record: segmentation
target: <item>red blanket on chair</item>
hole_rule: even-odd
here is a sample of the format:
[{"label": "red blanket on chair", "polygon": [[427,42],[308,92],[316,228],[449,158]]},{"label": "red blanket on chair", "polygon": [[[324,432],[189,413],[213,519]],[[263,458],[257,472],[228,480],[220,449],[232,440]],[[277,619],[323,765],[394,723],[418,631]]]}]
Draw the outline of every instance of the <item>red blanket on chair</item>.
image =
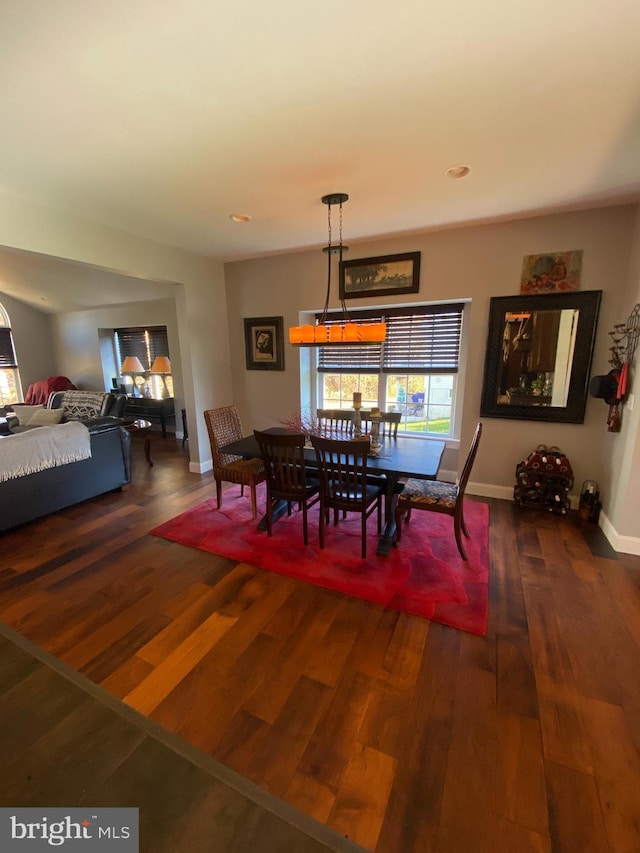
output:
[{"label": "red blanket on chair", "polygon": [[30,384],[25,399],[25,404],[32,405],[46,405],[51,393],[57,391],[76,390],[76,386],[66,377],[62,376],[56,376]]}]

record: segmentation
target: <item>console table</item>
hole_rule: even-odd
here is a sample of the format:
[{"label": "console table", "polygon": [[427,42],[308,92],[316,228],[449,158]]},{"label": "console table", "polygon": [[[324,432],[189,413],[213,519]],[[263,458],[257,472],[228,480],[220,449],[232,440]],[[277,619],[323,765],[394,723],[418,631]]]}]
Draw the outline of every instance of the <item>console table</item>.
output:
[{"label": "console table", "polygon": [[142,419],[159,422],[162,430],[162,437],[166,439],[166,424],[168,420],[175,420],[174,398],[158,399],[128,396],[125,408],[125,417],[130,417],[133,419]]}]

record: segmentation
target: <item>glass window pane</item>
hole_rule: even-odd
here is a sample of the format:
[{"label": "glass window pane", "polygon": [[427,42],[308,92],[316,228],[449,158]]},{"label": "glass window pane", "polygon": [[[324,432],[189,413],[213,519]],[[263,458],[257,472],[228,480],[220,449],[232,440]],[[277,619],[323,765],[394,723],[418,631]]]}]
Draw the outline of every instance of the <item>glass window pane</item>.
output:
[{"label": "glass window pane", "polygon": [[401,411],[403,416],[399,431],[413,435],[421,434],[426,436],[430,434],[445,435],[452,435],[452,418],[454,375],[394,375],[386,376],[386,411]]},{"label": "glass window pane", "polygon": [[11,369],[0,369],[0,404],[2,406],[19,402],[19,391],[17,370]]}]

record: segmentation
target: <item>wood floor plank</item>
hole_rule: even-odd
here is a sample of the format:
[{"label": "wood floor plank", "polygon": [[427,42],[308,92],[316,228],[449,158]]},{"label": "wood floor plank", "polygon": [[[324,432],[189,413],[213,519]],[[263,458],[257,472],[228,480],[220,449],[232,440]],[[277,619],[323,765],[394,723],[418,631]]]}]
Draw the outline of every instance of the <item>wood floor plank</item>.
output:
[{"label": "wood floor plank", "polygon": [[[496,684],[495,674],[475,662],[461,651],[461,655],[453,713],[454,718],[448,753],[446,777],[442,797],[442,807],[437,837],[437,851],[452,851],[460,844],[459,823],[461,808],[469,816],[464,837],[467,848],[489,853],[496,823],[496,795],[498,771],[495,758],[498,740],[498,722],[495,704]],[[466,637],[462,637],[461,645],[465,645]],[[459,783],[464,776],[464,787]],[[472,650],[477,651],[475,642]]]},{"label": "wood floor plank", "polygon": [[495,834],[492,840],[492,853],[539,853],[551,853],[552,849],[550,838],[545,835],[541,835],[519,825],[498,817],[495,824]]},{"label": "wood floor plank", "polygon": [[[277,659],[278,647],[274,638],[261,634],[256,636],[239,657],[232,673],[225,676],[221,675],[218,663],[210,660],[218,655],[218,644],[183,680],[180,690],[169,695],[154,712],[154,719],[185,737],[192,743],[209,753],[213,753],[226,739],[234,717],[240,710],[247,695],[268,676],[269,669]],[[191,699],[186,707],[184,700],[186,694]]]},{"label": "wood floor plank", "polygon": [[640,755],[634,744],[627,726],[624,712],[621,707],[597,700],[586,700],[585,705],[585,714],[590,728],[595,769],[595,777],[598,789],[608,793],[601,800],[603,818],[609,843],[614,850],[633,850],[637,845],[637,836],[634,828],[640,827],[640,798],[636,782],[640,777]]},{"label": "wood floor plank", "polygon": [[153,638],[166,627],[168,621],[167,617],[160,614],[153,614],[148,618],[135,624],[132,628],[121,635],[106,649],[100,653],[79,670],[96,683],[101,684],[110,675],[130,658],[132,652],[138,655],[141,647],[145,647],[148,643],[149,638]]},{"label": "wood floor plank", "polygon": [[437,841],[451,737],[454,721],[454,706],[458,676],[461,633],[436,625],[431,625],[427,639],[415,691],[406,716],[397,755],[397,765],[377,848],[386,851],[400,850],[429,852],[438,850]]},{"label": "wood floor plank", "polygon": [[167,623],[163,630],[158,631],[136,654],[139,658],[157,667],[173,652],[217,609],[217,605],[220,599],[220,591],[202,584],[204,592],[182,612]]},{"label": "wood floor plank", "polygon": [[512,823],[532,831],[540,837],[549,837],[549,832],[544,760],[539,722],[526,717],[500,714],[497,723],[500,733],[498,744],[495,807],[497,815]]},{"label": "wood floor plank", "polygon": [[146,678],[153,670],[153,666],[134,656],[127,659],[104,679],[97,683],[111,694],[121,699]]},{"label": "wood floor plank", "polygon": [[336,791],[330,786],[324,784],[302,772],[295,772],[284,794],[284,799],[308,815],[323,823],[327,824],[336,796]]},{"label": "wood floor plank", "polygon": [[572,853],[578,850],[587,853],[601,853],[601,851],[616,851],[608,842],[596,781],[593,776],[553,762],[546,762],[546,774],[549,797],[549,819],[552,850],[561,853]]},{"label": "wood floor plank", "polygon": [[407,614],[400,614],[396,622],[384,660],[385,673],[388,683],[396,689],[408,694],[413,692],[420,669],[423,654],[428,635],[430,625],[428,621],[414,618]]},{"label": "wood floor plank", "polygon": [[309,603],[306,615],[290,633],[281,648],[278,672],[268,680],[262,681],[244,701],[243,706],[248,712],[270,723],[275,721],[288,699],[308,658],[308,649],[322,645],[333,620],[333,603],[319,596],[313,596]]},{"label": "wood floor plank", "polygon": [[165,697],[173,690],[200,659],[215,646],[221,636],[229,630],[236,620],[215,613],[203,623],[155,669],[135,688],[124,697],[124,701],[143,714],[150,714]]},{"label": "wood floor plank", "polygon": [[589,774],[593,772],[592,754],[568,651],[556,617],[554,604],[535,591],[528,591],[527,596],[531,642],[534,656],[534,668],[536,672],[536,684],[545,755],[547,759]]},{"label": "wood floor plank", "polygon": [[338,788],[344,771],[357,739],[360,728],[369,703],[376,687],[376,681],[359,673],[354,673],[344,679],[339,699],[336,695],[317,727],[299,763],[299,770],[329,786]]},{"label": "wood floor plank", "polygon": [[308,656],[303,664],[305,673],[308,677],[333,687],[336,685],[343,672],[345,664],[358,637],[359,633],[358,625],[342,616],[342,608],[339,608],[321,642]]},{"label": "wood floor plank", "polygon": [[359,740],[365,745],[370,747],[391,757],[397,757],[400,751],[403,738],[403,731],[411,704],[412,696],[394,689],[390,684],[379,688],[372,696],[366,710],[358,736]]},{"label": "wood floor plank", "polygon": [[269,733],[268,742],[262,752],[263,770],[257,781],[265,789],[278,796],[283,796],[299,764],[301,756],[319,720],[324,713],[330,699],[330,690],[328,686],[303,675],[298,681],[282,711]]},{"label": "wood floor plank", "polygon": [[389,756],[365,746],[353,754],[345,771],[327,824],[346,838],[357,839],[359,844],[371,850],[375,849],[380,832],[388,797],[396,767],[396,761]]}]

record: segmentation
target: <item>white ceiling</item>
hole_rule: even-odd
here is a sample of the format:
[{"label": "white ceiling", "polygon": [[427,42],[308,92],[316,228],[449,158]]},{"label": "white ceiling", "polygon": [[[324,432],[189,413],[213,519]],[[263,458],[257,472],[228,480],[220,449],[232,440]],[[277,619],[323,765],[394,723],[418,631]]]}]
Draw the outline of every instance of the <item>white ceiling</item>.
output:
[{"label": "white ceiling", "polygon": [[128,276],[121,273],[71,261],[30,252],[0,248],[0,291],[36,308],[41,312],[51,314],[115,306],[174,297],[175,284]]},{"label": "white ceiling", "polygon": [[[350,193],[344,213],[344,241],[640,199],[640,2],[636,0],[446,0],[324,0],[249,0],[235,3],[207,0],[0,0],[0,187],[155,240],[226,261],[322,245],[326,240],[326,209],[319,200],[327,192]],[[460,181],[444,177],[447,166],[469,164],[472,173]],[[253,221],[241,226],[228,220],[231,213],[250,213]]]}]

